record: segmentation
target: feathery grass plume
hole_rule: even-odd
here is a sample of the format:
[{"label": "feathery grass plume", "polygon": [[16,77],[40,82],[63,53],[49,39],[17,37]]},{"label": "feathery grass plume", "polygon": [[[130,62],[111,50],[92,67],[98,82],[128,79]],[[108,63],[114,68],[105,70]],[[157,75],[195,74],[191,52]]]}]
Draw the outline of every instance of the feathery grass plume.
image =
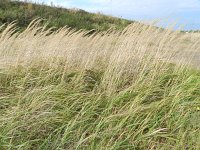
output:
[{"label": "feathery grass plume", "polygon": [[197,57],[191,57],[199,53],[199,35],[193,33],[185,34],[178,31],[174,31],[172,27],[165,29],[160,29],[153,26],[136,23],[130,25],[122,31],[109,30],[101,33],[91,32],[82,30],[78,31],[65,27],[56,31],[40,26],[40,20],[36,19],[22,32],[16,32],[14,23],[9,25],[0,33],[0,143],[0,149],[40,149],[44,150],[55,149],[178,149],[199,149],[200,133],[200,119],[199,114],[200,100],[200,72],[192,67],[196,67]]}]

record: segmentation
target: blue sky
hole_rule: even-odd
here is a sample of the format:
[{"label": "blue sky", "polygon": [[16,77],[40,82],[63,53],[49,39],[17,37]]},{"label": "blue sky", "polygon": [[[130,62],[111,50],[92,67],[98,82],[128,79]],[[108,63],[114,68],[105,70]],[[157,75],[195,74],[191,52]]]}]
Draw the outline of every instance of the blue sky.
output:
[{"label": "blue sky", "polygon": [[124,18],[134,20],[142,21],[147,22],[151,20],[158,19],[165,24],[167,23],[165,22],[172,23],[176,23],[179,25],[183,25],[184,29],[188,30],[193,29],[200,29],[200,0],[31,0],[39,3],[43,2],[49,5],[52,1],[55,5],[57,5],[68,8],[78,8],[83,9],[90,12],[99,12],[110,15]]}]

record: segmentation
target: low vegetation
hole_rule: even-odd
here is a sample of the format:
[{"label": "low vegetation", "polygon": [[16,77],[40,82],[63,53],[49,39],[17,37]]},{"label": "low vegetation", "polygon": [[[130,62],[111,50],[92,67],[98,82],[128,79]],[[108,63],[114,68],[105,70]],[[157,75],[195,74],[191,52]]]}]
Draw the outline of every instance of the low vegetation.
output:
[{"label": "low vegetation", "polygon": [[128,25],[132,22],[124,19],[115,18],[110,16],[106,16],[101,14],[97,14],[89,13],[83,10],[75,9],[67,9],[60,7],[53,7],[53,3],[51,7],[43,4],[37,4],[26,2],[15,1],[5,0],[0,0],[0,25],[6,23],[10,23],[16,20],[17,24],[17,25],[20,29],[21,30],[25,29],[32,20],[36,18],[42,18],[44,19],[43,24],[49,23],[48,24],[48,28],[52,27],[59,28],[65,26],[66,26],[77,29],[81,29],[90,30],[94,29],[98,31],[104,31],[110,28],[114,28],[120,30],[124,29]]},{"label": "low vegetation", "polygon": [[[184,59],[180,58],[175,61],[174,57],[180,47],[184,50],[181,43],[188,37],[178,31],[175,32],[169,29],[163,30],[148,26],[135,23],[129,26],[122,31],[107,31],[90,35],[86,32],[73,30],[66,28],[62,28],[56,31],[51,31],[40,25],[40,20],[35,20],[22,32],[16,32],[14,23],[0,29],[4,30],[0,34],[0,145],[0,149],[4,150],[11,149],[39,149],[43,150],[66,149],[131,149],[135,150],[142,149],[178,149],[200,149],[200,72],[194,69],[190,69]],[[189,43],[185,49],[189,48],[196,49],[194,45]]]}]

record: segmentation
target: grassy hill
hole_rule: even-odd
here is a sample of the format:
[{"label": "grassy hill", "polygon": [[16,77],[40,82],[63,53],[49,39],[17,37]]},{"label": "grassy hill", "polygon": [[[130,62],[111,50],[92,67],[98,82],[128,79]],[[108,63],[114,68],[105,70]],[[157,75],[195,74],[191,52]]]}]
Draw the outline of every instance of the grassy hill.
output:
[{"label": "grassy hill", "polygon": [[131,23],[132,22],[127,20],[108,16],[106,16],[101,14],[97,14],[89,13],[83,10],[59,8],[36,4],[20,2],[18,1],[0,0],[0,24],[7,23],[9,23],[13,21],[17,21],[17,25],[22,28],[24,28],[34,19],[38,17],[45,19],[49,24],[49,27],[58,27],[56,28],[62,27],[67,25],[67,26],[78,29],[84,29],[88,30],[95,29],[99,31],[102,31],[111,28],[122,29],[126,27],[127,25]]}]

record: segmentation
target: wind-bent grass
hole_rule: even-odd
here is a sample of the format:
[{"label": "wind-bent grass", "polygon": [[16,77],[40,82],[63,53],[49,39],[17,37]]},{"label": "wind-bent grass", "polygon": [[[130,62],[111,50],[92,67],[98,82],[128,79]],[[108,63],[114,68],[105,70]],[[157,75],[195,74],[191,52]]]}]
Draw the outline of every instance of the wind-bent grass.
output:
[{"label": "wind-bent grass", "polygon": [[183,52],[188,49],[198,50],[198,41],[192,41],[185,46],[181,43],[192,36],[169,30],[160,30],[150,26],[143,25],[136,23],[126,28],[123,32],[111,31],[93,34],[88,36],[85,31],[75,32],[65,28],[52,33],[50,30],[47,31],[38,25],[39,21],[35,20],[23,33],[16,33],[14,29],[14,24],[9,26],[1,32],[0,37],[0,143],[0,149],[39,149],[43,150],[56,149],[157,149],[199,149],[200,133],[200,73],[193,69],[189,69],[184,57],[178,55],[180,48]]}]

